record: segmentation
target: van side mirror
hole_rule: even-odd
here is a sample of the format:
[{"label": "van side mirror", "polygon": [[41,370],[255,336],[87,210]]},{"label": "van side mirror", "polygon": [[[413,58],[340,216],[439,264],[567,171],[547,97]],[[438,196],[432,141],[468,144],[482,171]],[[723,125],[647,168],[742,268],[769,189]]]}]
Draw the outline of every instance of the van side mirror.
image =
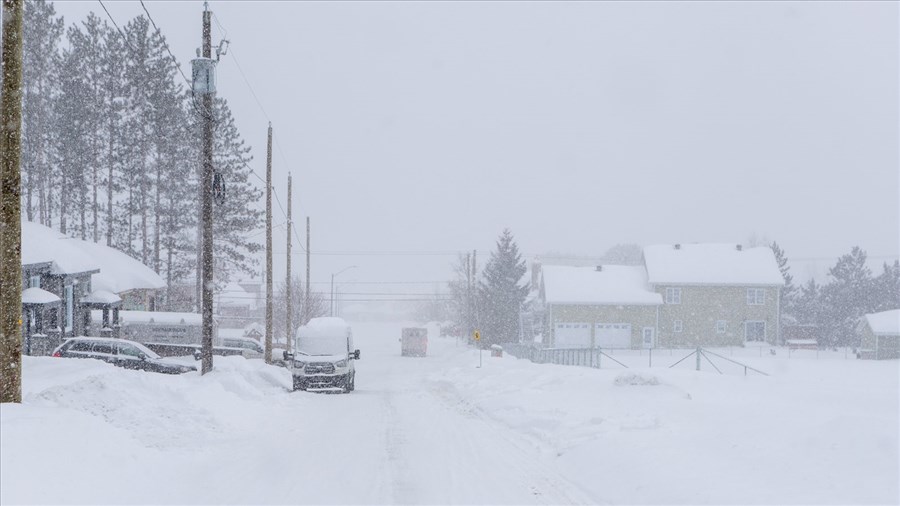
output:
[{"label": "van side mirror", "polygon": [[294,356],[293,353],[290,352],[284,349],[283,354],[283,359],[285,362],[289,362],[293,360]]},{"label": "van side mirror", "polygon": [[353,358],[356,360],[359,360],[360,358],[360,350],[358,349],[356,350],[355,350],[353,354]]}]

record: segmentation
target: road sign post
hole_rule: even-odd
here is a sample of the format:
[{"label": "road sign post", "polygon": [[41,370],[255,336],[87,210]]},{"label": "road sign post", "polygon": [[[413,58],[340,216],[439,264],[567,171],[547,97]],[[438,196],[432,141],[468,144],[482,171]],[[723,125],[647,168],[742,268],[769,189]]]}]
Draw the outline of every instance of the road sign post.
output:
[{"label": "road sign post", "polygon": [[479,363],[478,368],[482,368],[482,349],[480,345],[480,340],[481,336],[480,331],[476,329],[474,332],[474,336],[473,336],[479,349]]}]

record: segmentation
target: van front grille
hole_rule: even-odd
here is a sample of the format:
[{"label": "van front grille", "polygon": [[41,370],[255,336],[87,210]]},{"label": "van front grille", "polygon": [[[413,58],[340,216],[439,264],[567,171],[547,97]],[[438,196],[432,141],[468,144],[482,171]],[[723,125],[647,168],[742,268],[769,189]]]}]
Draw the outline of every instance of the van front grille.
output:
[{"label": "van front grille", "polygon": [[324,374],[334,374],[335,370],[333,363],[326,362],[324,363],[309,363],[306,365],[305,372],[307,375]]}]

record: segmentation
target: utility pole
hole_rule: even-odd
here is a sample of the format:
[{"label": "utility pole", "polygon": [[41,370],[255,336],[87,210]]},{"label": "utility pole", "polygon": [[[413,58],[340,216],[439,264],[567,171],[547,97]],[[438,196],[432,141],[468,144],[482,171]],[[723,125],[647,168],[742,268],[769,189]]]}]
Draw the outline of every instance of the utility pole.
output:
[{"label": "utility pole", "polygon": [[265,339],[265,363],[272,364],[273,300],[272,267],[273,262],[272,241],[272,127],[270,122],[268,128],[267,151],[266,182],[266,306]]},{"label": "utility pole", "polygon": [[286,286],[286,306],[287,311],[286,316],[286,347],[287,351],[291,351],[292,324],[292,303],[291,280],[291,235],[292,231],[291,204],[292,193],[291,188],[291,176],[289,172],[288,178],[287,195],[287,263]]},{"label": "utility pole", "polygon": [[477,330],[479,325],[478,310],[477,270],[477,250],[473,250],[472,255],[472,273],[471,278],[472,282],[473,302],[473,327]]},{"label": "utility pole", "polygon": [[474,327],[472,323],[473,322],[472,313],[472,294],[471,263],[470,254],[466,253],[466,258],[465,266],[466,274],[466,301],[465,324],[465,336],[470,336]]},{"label": "utility pole", "polygon": [[310,306],[311,299],[310,286],[310,219],[307,215],[306,220],[306,282],[304,312],[303,311],[304,316],[302,324],[306,324],[310,318],[311,313]]},{"label": "utility pole", "polygon": [[192,60],[193,80],[193,94],[201,96],[201,112],[203,119],[201,164],[202,168],[199,187],[201,206],[200,226],[201,234],[201,245],[199,287],[200,303],[202,319],[201,363],[201,375],[211,371],[213,366],[213,227],[212,221],[214,172],[213,163],[213,102],[216,89],[215,82],[215,73],[216,61],[211,58],[212,51],[211,40],[211,13],[205,5],[202,20],[202,57]]},{"label": "utility pole", "polygon": [[21,403],[21,348],[22,344],[21,307],[21,225],[20,220],[22,75],[23,41],[23,0],[2,0],[2,68],[3,82],[0,97],[0,255],[3,259],[0,263],[0,402]]}]

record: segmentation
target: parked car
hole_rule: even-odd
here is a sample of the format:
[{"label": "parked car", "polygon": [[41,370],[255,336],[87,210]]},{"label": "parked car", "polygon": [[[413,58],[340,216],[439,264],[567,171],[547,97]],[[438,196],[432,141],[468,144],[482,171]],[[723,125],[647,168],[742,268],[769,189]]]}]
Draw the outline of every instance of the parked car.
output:
[{"label": "parked car", "polygon": [[121,339],[109,338],[77,337],[68,339],[53,351],[52,357],[73,358],[89,358],[101,360],[126,369],[140,370],[171,374],[179,374],[197,370],[196,366],[186,365],[164,359],[142,344]]},{"label": "parked car", "polygon": [[355,390],[355,370],[354,361],[360,359],[360,350],[353,350],[353,345],[351,328],[343,319],[334,317],[312,318],[308,323],[298,329],[294,353],[283,351],[284,360],[293,375],[293,390],[340,388],[345,393]]},{"label": "parked car", "polygon": [[237,348],[242,350],[242,355],[247,359],[262,358],[264,355],[264,349],[259,341],[252,338],[242,337],[222,337],[222,346],[228,348]]}]

